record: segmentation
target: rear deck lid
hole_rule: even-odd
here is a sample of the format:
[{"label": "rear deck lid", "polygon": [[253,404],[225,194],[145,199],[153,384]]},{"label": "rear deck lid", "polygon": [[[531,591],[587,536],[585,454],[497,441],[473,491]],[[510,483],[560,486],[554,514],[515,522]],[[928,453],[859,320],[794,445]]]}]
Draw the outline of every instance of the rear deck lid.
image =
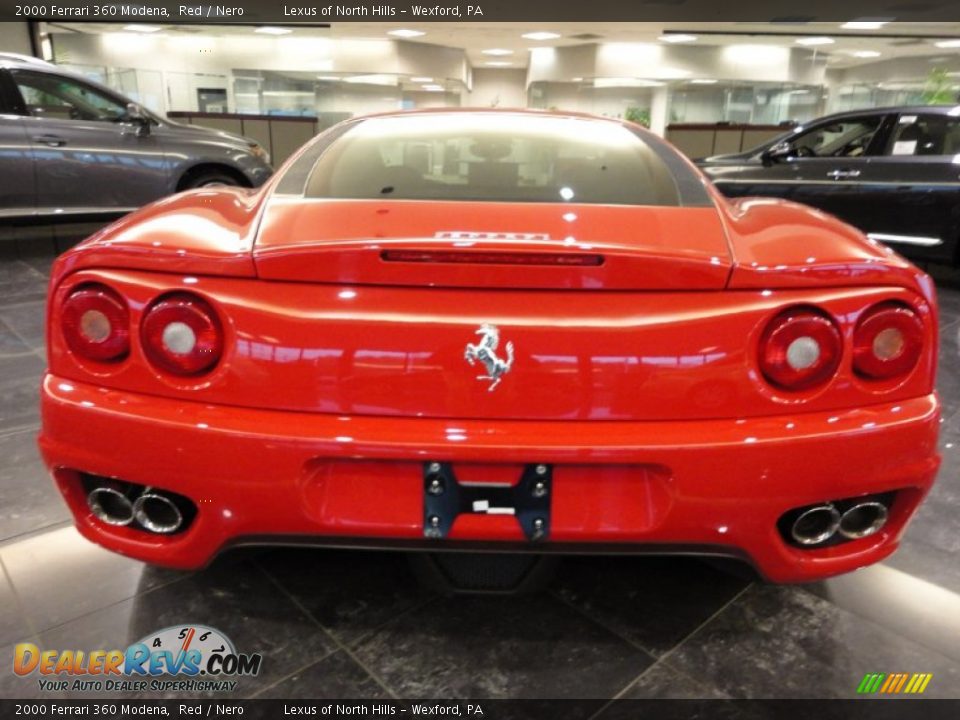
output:
[{"label": "rear deck lid", "polygon": [[672,207],[578,204],[463,202],[403,200],[327,200],[300,198],[273,198],[264,218],[253,255],[259,278],[275,280],[417,286],[534,288],[546,289],[721,290],[725,285],[732,266],[723,226],[714,207]]}]

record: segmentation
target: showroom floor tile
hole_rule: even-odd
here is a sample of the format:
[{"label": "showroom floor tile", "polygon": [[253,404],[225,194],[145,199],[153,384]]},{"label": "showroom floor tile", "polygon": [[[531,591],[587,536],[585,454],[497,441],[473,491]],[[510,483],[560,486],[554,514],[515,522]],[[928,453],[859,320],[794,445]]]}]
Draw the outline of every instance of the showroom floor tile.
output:
[{"label": "showroom floor tile", "polygon": [[[900,550],[883,564],[809,586],[773,586],[757,581],[745,569],[688,558],[572,558],[564,561],[548,591],[519,597],[444,597],[418,586],[403,556],[391,553],[281,549],[230,552],[201,573],[184,573],[153,568],[96,547],[77,535],[36,451],[38,381],[43,369],[45,283],[52,254],[0,253],[0,608],[0,658],[10,658],[14,643],[27,640],[49,648],[123,646],[164,627],[192,621],[220,627],[243,651],[264,653],[264,672],[244,684],[241,694],[271,697],[593,697],[601,702],[586,706],[582,716],[617,717],[618,705],[603,709],[603,701],[616,696],[644,698],[850,697],[865,672],[933,672],[927,696],[960,698],[960,562],[960,366],[960,274],[940,271],[942,321],[939,389],[945,407],[940,444],[944,460],[937,484],[910,527]],[[36,682],[0,672],[0,697],[37,696]],[[743,706],[731,705],[729,717],[742,717]]]},{"label": "showroom floor tile", "polygon": [[846,610],[803,589],[759,584],[753,585],[737,600],[666,656],[673,667],[715,687],[734,698],[792,697],[797,698],[849,698],[867,671],[892,672],[895,667],[916,672],[932,672],[937,681],[927,689],[927,697],[957,697],[960,692],[960,665],[957,661],[858,614]]},{"label": "showroom floor tile", "polygon": [[470,597],[442,598],[398,618],[357,646],[356,655],[402,697],[480,698],[485,697],[550,698],[611,698],[650,666],[654,658],[549,594],[517,597]]},{"label": "showroom floor tile", "polygon": [[36,441],[37,427],[32,425],[24,429],[0,433],[0,541],[69,520],[69,513],[59,493],[43,467]]}]

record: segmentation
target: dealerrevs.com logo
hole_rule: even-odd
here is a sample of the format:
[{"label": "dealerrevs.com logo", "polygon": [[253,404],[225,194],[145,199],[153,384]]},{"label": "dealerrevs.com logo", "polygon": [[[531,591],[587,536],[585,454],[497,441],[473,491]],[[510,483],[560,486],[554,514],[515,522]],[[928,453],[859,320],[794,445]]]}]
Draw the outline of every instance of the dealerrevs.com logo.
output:
[{"label": "dealerrevs.com logo", "polygon": [[22,643],[15,646],[13,668],[16,675],[23,677],[37,676],[41,691],[60,692],[66,691],[157,692],[235,691],[237,684],[233,677],[258,675],[263,658],[260,653],[239,654],[228,637],[216,629],[201,624],[169,627],[147,636],[123,650],[43,650],[31,643]]}]

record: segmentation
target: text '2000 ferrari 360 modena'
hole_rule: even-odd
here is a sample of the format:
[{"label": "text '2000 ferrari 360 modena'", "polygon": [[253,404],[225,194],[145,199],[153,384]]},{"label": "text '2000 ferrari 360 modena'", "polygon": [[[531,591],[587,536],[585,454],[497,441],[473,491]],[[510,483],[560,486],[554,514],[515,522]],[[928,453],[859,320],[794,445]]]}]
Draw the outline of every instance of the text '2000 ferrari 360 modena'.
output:
[{"label": "text '2000 ferrari 360 modena'", "polygon": [[937,345],[936,302],[932,280],[896,254],[818,210],[774,199],[726,199],[672,147],[636,125],[588,116],[516,111],[439,110],[351,119],[316,137],[260,189],[212,188],[189,191],[144,207],[59,258],[51,276],[48,329],[49,369],[43,381],[41,451],[84,536],[120,553],[161,565],[197,569],[230,545],[276,543],[517,552],[688,552],[741,557],[774,582],[805,581],[852,570],[890,555],[937,473],[938,402],[933,390]]}]

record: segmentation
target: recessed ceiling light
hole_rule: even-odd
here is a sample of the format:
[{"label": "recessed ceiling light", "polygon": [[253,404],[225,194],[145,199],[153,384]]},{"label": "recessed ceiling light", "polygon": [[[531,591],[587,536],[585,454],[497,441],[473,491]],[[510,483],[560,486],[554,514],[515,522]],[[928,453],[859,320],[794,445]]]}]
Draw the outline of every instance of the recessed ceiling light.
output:
[{"label": "recessed ceiling light", "polygon": [[485,66],[494,67],[508,67],[513,65],[513,62],[503,61],[488,61],[484,62]]},{"label": "recessed ceiling light", "polygon": [[578,83],[583,81],[585,79],[582,77],[573,77],[572,80],[572,82],[576,82]]},{"label": "recessed ceiling light", "polygon": [[439,92],[444,91],[444,86],[437,84],[427,84],[422,87],[423,91],[435,92]]},{"label": "recessed ceiling light", "polygon": [[716,84],[718,81],[715,79],[694,79],[690,81],[693,84],[705,85],[709,85]]},{"label": "recessed ceiling light", "polygon": [[522,38],[535,41],[543,41],[557,39],[561,37],[561,35],[557,33],[545,31],[539,31],[523,34]]},{"label": "recessed ceiling light", "polygon": [[658,38],[660,41],[668,43],[683,43],[692,42],[698,40],[697,36],[689,34],[666,34],[668,35],[663,35]]},{"label": "recessed ceiling light", "polygon": [[508,56],[514,54],[514,51],[512,50],[500,48],[495,48],[489,49],[482,50],[482,54],[492,56]]},{"label": "recessed ceiling light", "polygon": [[935,43],[936,47],[945,48],[953,48],[960,47],[960,39],[955,39],[951,40],[942,41]]},{"label": "recessed ceiling light", "polygon": [[828,37],[817,36],[811,37],[798,38],[795,42],[798,44],[808,46],[813,46],[833,44],[835,41]]},{"label": "recessed ceiling light", "polygon": [[434,78],[430,77],[411,77],[409,81],[416,83],[432,83]]},{"label": "recessed ceiling light", "polygon": [[624,87],[644,88],[649,87],[662,87],[665,83],[655,80],[651,80],[635,78],[613,77],[605,78],[599,77],[594,79],[594,87],[599,88]]},{"label": "recessed ceiling light", "polygon": [[864,50],[862,51],[856,51],[852,53],[854,57],[861,58],[873,58],[881,56],[881,53],[877,51]]},{"label": "recessed ceiling light", "polygon": [[416,30],[400,28],[386,32],[389,35],[404,38],[420,37],[426,34],[425,32]]},{"label": "recessed ceiling light", "polygon": [[849,21],[841,25],[842,29],[861,30],[868,30],[879,29],[891,21],[887,19],[877,20],[864,19],[864,20]]},{"label": "recessed ceiling light", "polygon": [[254,30],[255,33],[271,35],[277,36],[289,34],[293,32],[291,29],[278,27],[264,26]]},{"label": "recessed ceiling light", "polygon": [[163,30],[162,26],[143,24],[131,24],[123,27],[124,30],[128,31],[144,33],[153,33]]},{"label": "recessed ceiling light", "polygon": [[323,81],[339,81],[340,77],[336,76],[322,75],[318,75],[316,79]]}]

